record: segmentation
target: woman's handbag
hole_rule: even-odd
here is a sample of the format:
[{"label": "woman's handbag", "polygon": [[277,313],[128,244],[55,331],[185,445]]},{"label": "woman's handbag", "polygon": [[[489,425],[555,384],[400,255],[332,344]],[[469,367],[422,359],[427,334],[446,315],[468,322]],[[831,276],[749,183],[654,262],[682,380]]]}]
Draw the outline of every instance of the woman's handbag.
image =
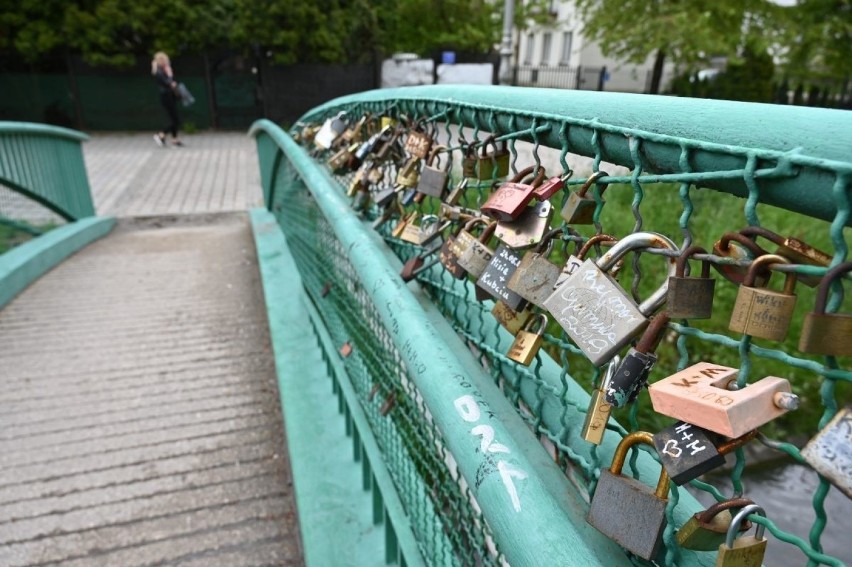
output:
[{"label": "woman's handbag", "polygon": [[177,96],[180,100],[183,106],[186,107],[195,103],[195,99],[183,82],[177,84],[175,91]]}]

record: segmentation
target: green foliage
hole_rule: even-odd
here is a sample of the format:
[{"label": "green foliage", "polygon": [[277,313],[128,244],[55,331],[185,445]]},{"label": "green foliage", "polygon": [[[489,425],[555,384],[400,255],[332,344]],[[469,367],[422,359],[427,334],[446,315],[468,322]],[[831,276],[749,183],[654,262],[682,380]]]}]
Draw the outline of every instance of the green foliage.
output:
[{"label": "green foliage", "polygon": [[683,74],[674,79],[671,86],[671,93],[678,95],[702,98],[732,100],[754,102],[772,102],[775,94],[773,90],[774,66],[772,59],[766,52],[756,52],[747,48],[739,59],[731,62],[725,71],[711,79],[698,80],[694,74]]},{"label": "green foliage", "polygon": [[799,0],[795,6],[778,9],[776,15],[779,22],[778,42],[781,47],[779,55],[785,60],[783,66],[785,75],[797,79],[839,78],[848,79],[852,76],[852,58],[848,47],[852,44],[852,3],[848,0]]}]

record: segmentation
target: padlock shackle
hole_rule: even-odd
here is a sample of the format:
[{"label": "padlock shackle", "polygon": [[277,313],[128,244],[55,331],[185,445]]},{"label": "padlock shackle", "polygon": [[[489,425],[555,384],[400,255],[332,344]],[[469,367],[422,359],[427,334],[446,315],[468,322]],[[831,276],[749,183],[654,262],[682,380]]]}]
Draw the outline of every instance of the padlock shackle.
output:
[{"label": "padlock shackle", "polygon": [[[587,179],[578,192],[578,197],[584,197],[593,184],[597,183],[597,179],[608,176],[608,173],[602,171],[598,171],[591,174]],[[608,185],[604,183],[600,190],[601,197],[608,186]]]},{"label": "padlock shackle", "polygon": [[[735,508],[741,508],[755,504],[752,500],[740,497],[715,503],[702,512],[695,514],[696,519],[702,524],[708,524],[721,512]],[[745,523],[740,531],[747,529]],[[746,524],[751,524],[747,520]]]},{"label": "padlock shackle", "polygon": [[820,314],[825,314],[828,293],[831,283],[846,273],[852,271],[852,261],[848,261],[837,265],[827,271],[821,280],[817,291],[814,312]]},{"label": "padlock shackle", "polygon": [[[702,247],[697,245],[692,245],[681,252],[676,261],[676,277],[682,278],[685,277],[685,271],[688,259],[695,254],[707,254],[707,250]],[[710,279],[710,263],[706,260],[702,260],[702,265],[701,278],[706,279]]]},{"label": "padlock shackle", "polygon": [[621,356],[617,354],[610,360],[605,371],[600,383],[598,387],[599,390],[606,391],[607,388],[620,364],[621,360]]},{"label": "padlock shackle", "polygon": [[530,184],[534,187],[540,186],[545,176],[545,171],[544,167],[536,165],[531,165],[518,172],[509,182],[512,183],[522,183],[523,179],[537,171],[536,176]]},{"label": "padlock shackle", "polygon": [[486,150],[489,145],[493,147],[495,155],[498,149],[496,143],[496,137],[492,134],[485,138],[482,142],[480,148],[480,158],[487,158]]},{"label": "padlock shackle", "polygon": [[577,254],[577,258],[584,260],[586,255],[595,244],[607,242],[611,243],[613,245],[619,241],[616,237],[606,234],[598,234],[591,237],[582,245]]},{"label": "padlock shackle", "polygon": [[[530,319],[523,325],[522,329],[528,332],[535,334],[539,336],[543,336],[548,322],[548,317],[544,313],[540,313],[535,317]],[[537,331],[533,333],[533,332],[530,328],[533,323],[539,322],[539,327]]]},{"label": "padlock shackle", "polygon": [[[790,260],[785,257],[774,254],[766,254],[753,260],[747,272],[742,285],[748,287],[754,287],[754,283],[758,274],[758,270],[762,269],[768,272],[773,264],[791,264]],[[784,287],[784,293],[791,296],[797,280],[797,275],[793,272],[787,272]]]},{"label": "padlock shackle", "polygon": [[[437,145],[432,148],[429,154],[426,161],[426,166],[432,166],[435,159],[436,159],[438,154],[448,149],[447,145]],[[447,166],[450,164],[448,159]]]},{"label": "padlock shackle", "polygon": [[[625,236],[595,262],[596,266],[602,271],[606,272],[615,265],[620,258],[630,251],[642,248],[662,248],[677,251],[678,247],[671,239],[664,235],[652,232],[637,232]],[[667,276],[660,287],[650,296],[638,306],[639,312],[646,316],[650,315],[664,303],[667,297],[669,277],[675,276],[676,264],[673,258],[666,258],[669,264]]]},{"label": "padlock shackle", "polygon": [[[652,433],[639,431],[628,434],[624,437],[618,445],[614,453],[613,460],[609,470],[615,475],[620,475],[625,461],[628,450],[634,445],[642,443],[654,446]],[[662,466],[657,486],[655,490],[655,495],[661,499],[666,500],[668,496],[670,482],[668,474]]]},{"label": "padlock shackle", "polygon": [[[733,547],[736,534],[740,531],[740,525],[750,514],[755,513],[766,518],[766,514],[763,508],[756,504],[750,504],[741,509],[735,516],[727,532],[725,544],[728,549],[732,549]],[[764,539],[765,528],[762,524],[758,524],[755,535],[755,538],[760,541]]]},{"label": "padlock shackle", "polygon": [[734,241],[740,244],[745,248],[752,253],[753,257],[758,257],[767,254],[768,252],[751,239],[744,235],[738,232],[726,232],[717,243],[717,249],[724,253],[730,249],[730,242]]},{"label": "padlock shackle", "polygon": [[663,333],[667,326],[670,320],[669,315],[662,313],[652,319],[650,323],[643,333],[635,348],[637,352],[648,354],[654,352],[662,339]]}]

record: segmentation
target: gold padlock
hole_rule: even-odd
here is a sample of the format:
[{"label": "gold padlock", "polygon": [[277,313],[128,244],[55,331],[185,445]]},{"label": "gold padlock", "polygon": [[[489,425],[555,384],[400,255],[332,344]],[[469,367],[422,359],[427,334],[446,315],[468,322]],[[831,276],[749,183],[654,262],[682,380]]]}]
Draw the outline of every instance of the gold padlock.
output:
[{"label": "gold padlock", "polygon": [[619,367],[621,360],[620,355],[615,355],[610,362],[604,375],[601,379],[599,386],[594,390],[582,429],[581,435],[585,441],[596,445],[600,445],[605,433],[612,406],[606,402],[605,395],[607,386],[613,375],[615,370]]},{"label": "gold padlock", "polygon": [[842,275],[852,271],[852,262],[844,262],[827,271],[819,286],[814,311],[806,314],[799,343],[799,350],[810,353],[838,356],[852,356],[852,315],[840,313],[825,313],[827,297],[830,285],[835,281],[839,281]]},{"label": "gold padlock", "polygon": [[497,321],[508,331],[515,336],[524,326],[533,315],[532,311],[528,307],[518,312],[513,309],[502,300],[497,300],[491,312]]},{"label": "gold padlock", "polygon": [[419,181],[420,171],[418,166],[420,162],[420,158],[411,158],[399,171],[396,178],[396,185],[408,188],[416,188]]},{"label": "gold padlock", "polygon": [[765,553],[767,541],[764,536],[765,528],[762,524],[758,524],[755,536],[746,536],[734,539],[739,530],[740,525],[752,512],[765,517],[765,512],[760,506],[753,504],[745,507],[737,513],[728,530],[725,543],[721,544],[718,549],[716,567],[761,567]]},{"label": "gold padlock", "polygon": [[773,264],[790,264],[789,260],[781,256],[768,254],[758,258],[753,261],[739,290],[728,328],[732,331],[770,340],[783,341],[786,337],[797,299],[794,290],[796,279],[795,273],[787,273],[783,293],[753,286],[759,269],[767,270]]},{"label": "gold padlock", "polygon": [[[676,538],[679,545],[684,548],[701,551],[713,551],[718,549],[719,545],[725,542],[728,531],[733,522],[734,517],[731,512],[732,509],[739,509],[755,503],[745,498],[735,498],[716,503],[705,510],[695,514],[677,531]],[[751,522],[746,521],[740,524],[739,531],[747,531],[751,526]]]},{"label": "gold padlock", "polygon": [[[540,314],[535,318],[530,320],[518,333],[507,355],[509,359],[526,366],[529,366],[539,350],[543,341],[543,337],[548,321],[547,315]],[[535,332],[530,331],[533,322],[539,322],[539,329]]]}]

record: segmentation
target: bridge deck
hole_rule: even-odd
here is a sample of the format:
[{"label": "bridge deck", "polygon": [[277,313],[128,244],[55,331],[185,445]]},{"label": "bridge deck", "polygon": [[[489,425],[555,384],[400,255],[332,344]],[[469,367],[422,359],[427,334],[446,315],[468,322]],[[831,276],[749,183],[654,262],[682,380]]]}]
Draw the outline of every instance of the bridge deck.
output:
[{"label": "bridge deck", "polygon": [[[28,288],[0,313],[0,565],[264,565],[301,564],[302,557],[273,364],[251,230],[245,212],[121,220],[113,234],[83,250]],[[145,194],[113,184],[123,198],[113,200],[108,213],[207,211],[245,205],[225,199],[212,206],[203,191],[174,207],[145,209]],[[181,150],[163,150],[151,157],[176,176],[183,170],[182,189],[205,184],[191,175],[210,175],[202,164],[216,158],[197,148],[179,160]],[[95,194],[109,195],[108,177],[92,176]],[[177,194],[173,183],[152,183],[149,192],[157,189]],[[214,176],[231,175],[232,184],[248,185],[230,169]],[[106,158],[88,151],[85,158],[104,163]],[[119,151],[106,143],[97,145],[114,154]],[[127,177],[119,168],[112,183]]]}]

